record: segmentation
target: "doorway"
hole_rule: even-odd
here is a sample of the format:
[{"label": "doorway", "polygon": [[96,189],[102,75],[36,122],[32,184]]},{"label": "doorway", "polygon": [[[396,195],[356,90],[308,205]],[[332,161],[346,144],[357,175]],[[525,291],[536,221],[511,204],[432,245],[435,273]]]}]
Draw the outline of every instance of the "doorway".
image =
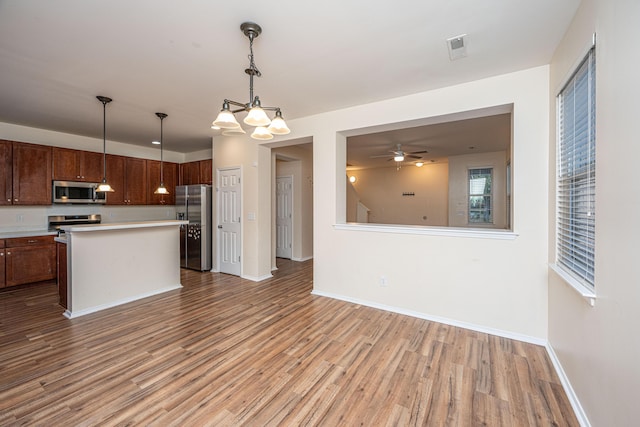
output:
[{"label": "doorway", "polygon": [[276,257],[290,259],[292,258],[293,208],[293,176],[276,177]]},{"label": "doorway", "polygon": [[240,168],[217,169],[218,197],[217,195],[218,215],[219,220],[217,234],[218,252],[220,272],[240,276],[241,274],[241,257],[242,249],[241,226],[241,187],[240,183],[241,173]]}]

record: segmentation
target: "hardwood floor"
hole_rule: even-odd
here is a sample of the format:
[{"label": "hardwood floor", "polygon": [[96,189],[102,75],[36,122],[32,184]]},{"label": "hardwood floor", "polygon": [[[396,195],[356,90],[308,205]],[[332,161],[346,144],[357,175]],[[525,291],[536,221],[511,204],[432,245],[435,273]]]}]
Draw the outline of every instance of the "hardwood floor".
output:
[{"label": "hardwood floor", "polygon": [[579,425],[543,347],[312,295],[312,263],[281,260],[274,278],[257,283],[222,274],[182,271],[183,289],[71,320],[65,319],[57,302],[55,283],[0,292],[0,425],[85,426],[95,425],[256,426],[278,425],[367,426],[453,425],[458,426],[575,426]]}]

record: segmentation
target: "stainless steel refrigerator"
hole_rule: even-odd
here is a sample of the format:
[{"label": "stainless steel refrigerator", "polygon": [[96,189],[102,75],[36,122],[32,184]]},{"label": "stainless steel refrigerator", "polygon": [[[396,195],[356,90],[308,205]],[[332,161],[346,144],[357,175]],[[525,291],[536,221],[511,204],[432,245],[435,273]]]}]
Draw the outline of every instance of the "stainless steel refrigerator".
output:
[{"label": "stainless steel refrigerator", "polygon": [[188,220],[188,224],[180,226],[180,266],[186,268],[201,271],[210,270],[212,266],[212,187],[207,185],[176,186],[176,212],[178,220]]}]

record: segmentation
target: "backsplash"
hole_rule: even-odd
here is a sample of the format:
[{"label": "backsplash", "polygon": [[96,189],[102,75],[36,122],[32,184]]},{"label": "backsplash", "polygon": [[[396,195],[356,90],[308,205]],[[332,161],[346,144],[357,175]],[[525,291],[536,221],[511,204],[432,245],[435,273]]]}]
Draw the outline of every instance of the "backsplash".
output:
[{"label": "backsplash", "polygon": [[72,215],[101,214],[103,223],[109,223],[135,221],[175,219],[175,206],[106,206],[84,205],[51,205],[49,206],[10,206],[0,207],[0,232],[8,232],[26,230],[46,230],[48,226],[48,215]]}]

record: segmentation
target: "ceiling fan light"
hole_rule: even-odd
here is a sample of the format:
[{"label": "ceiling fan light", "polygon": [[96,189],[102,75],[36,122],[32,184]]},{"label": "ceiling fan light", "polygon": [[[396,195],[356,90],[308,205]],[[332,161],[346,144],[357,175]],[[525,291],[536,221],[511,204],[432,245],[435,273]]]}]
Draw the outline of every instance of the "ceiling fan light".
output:
[{"label": "ceiling fan light", "polygon": [[225,136],[234,136],[246,134],[246,131],[241,127],[237,127],[239,128],[231,129],[225,129],[222,131],[222,135]]},{"label": "ceiling fan light", "polygon": [[251,108],[247,116],[244,120],[244,123],[251,126],[268,126],[271,122],[264,110],[258,105]]},{"label": "ceiling fan light", "polygon": [[269,140],[273,138],[273,135],[269,132],[267,128],[263,126],[257,126],[251,136],[253,139],[264,140]]},{"label": "ceiling fan light", "polygon": [[399,162],[405,161],[404,160],[404,156],[400,154],[396,154],[398,155],[394,155],[394,161]]},{"label": "ceiling fan light", "polygon": [[419,161],[415,163],[416,167],[422,167],[424,164],[424,162],[420,161]]},{"label": "ceiling fan light", "polygon": [[229,110],[228,105],[225,105],[218,115],[216,119],[213,121],[212,126],[216,126],[222,129],[232,129],[239,128],[240,126],[236,119],[234,114]]},{"label": "ceiling fan light", "polygon": [[280,110],[276,110],[276,115],[272,121],[268,128],[269,132],[276,135],[282,135],[289,134],[290,130],[282,117]]}]

